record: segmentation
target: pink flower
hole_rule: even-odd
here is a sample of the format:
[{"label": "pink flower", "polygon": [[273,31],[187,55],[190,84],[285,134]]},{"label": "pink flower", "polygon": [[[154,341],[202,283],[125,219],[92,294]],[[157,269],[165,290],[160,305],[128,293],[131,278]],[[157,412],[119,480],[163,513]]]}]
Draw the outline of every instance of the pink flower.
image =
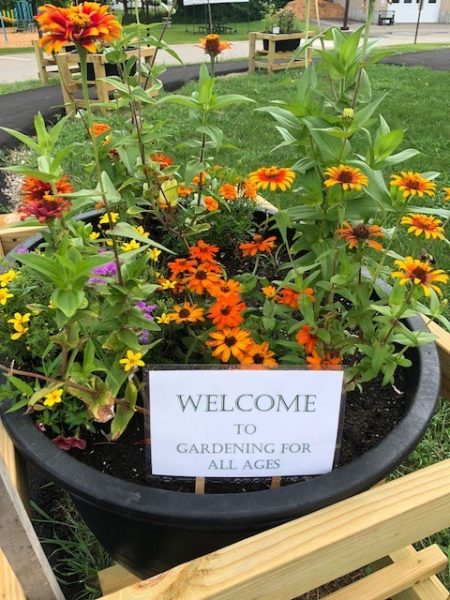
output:
[{"label": "pink flower", "polygon": [[78,449],[84,450],[87,444],[86,441],[74,436],[65,437],[61,435],[59,435],[51,441],[56,444],[60,449],[67,451],[77,448]]}]

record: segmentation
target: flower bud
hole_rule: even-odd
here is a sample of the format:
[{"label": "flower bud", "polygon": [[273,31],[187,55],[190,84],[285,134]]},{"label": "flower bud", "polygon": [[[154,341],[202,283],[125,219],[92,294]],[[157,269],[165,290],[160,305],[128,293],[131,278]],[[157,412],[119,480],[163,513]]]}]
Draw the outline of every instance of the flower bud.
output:
[{"label": "flower bud", "polygon": [[353,120],[354,116],[354,112],[353,108],[344,108],[342,112],[342,116],[343,120],[348,121],[349,121]]}]

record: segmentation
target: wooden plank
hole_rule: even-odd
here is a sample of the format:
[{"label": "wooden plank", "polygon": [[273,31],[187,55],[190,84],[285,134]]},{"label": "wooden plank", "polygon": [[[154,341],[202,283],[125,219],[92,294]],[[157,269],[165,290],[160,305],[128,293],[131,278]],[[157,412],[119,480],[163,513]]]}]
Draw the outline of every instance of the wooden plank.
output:
[{"label": "wooden plank", "polygon": [[[448,592],[436,576],[433,576],[428,579],[419,583],[411,588],[393,596],[392,600],[449,600],[450,596]],[[413,546],[408,546],[391,553],[389,556],[394,562],[403,560],[406,558],[417,556],[418,553]]]},{"label": "wooden plank", "polygon": [[441,394],[443,396],[448,400],[450,399],[450,333],[445,330],[437,324],[433,322],[430,323],[426,322],[431,333],[433,333],[436,337],[436,342],[439,354],[442,373],[441,379],[442,383]]},{"label": "wooden plank", "polygon": [[116,564],[98,572],[98,578],[102,594],[105,595],[119,590],[130,585],[142,581],[138,577],[131,573],[120,565]]},{"label": "wooden plank", "polygon": [[437,545],[433,545],[423,550],[396,562],[360,580],[324,597],[323,600],[385,600],[396,594],[409,588],[415,584],[445,569],[447,562],[447,558]]},{"label": "wooden plank", "polygon": [[[0,544],[7,561],[14,572],[19,582],[27,600],[65,600],[40,544],[29,518],[23,506],[20,498],[7,471],[4,460],[0,457]],[[11,597],[7,600],[17,600]]]},{"label": "wooden plank", "polygon": [[306,516],[174,568],[153,578],[133,585],[103,597],[103,600],[237,600],[287,600],[320,586],[402,547],[450,525],[450,459],[388,483]]}]

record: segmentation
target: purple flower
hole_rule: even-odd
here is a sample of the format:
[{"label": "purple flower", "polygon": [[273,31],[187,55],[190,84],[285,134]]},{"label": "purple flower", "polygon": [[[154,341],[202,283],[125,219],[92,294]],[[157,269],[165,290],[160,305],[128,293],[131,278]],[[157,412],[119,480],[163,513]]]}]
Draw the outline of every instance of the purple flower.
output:
[{"label": "purple flower", "polygon": [[15,248],[14,253],[19,254],[24,254],[29,252],[28,248],[20,247],[16,249]]},{"label": "purple flower", "polygon": [[150,332],[147,330],[142,330],[138,337],[139,343],[143,345],[145,345],[149,344],[150,340]]},{"label": "purple flower", "polygon": [[156,305],[150,304],[148,304],[144,301],[140,301],[136,303],[136,307],[141,311],[144,317],[145,318],[149,320],[153,320],[153,313],[156,308],[157,308]]},{"label": "purple flower", "polygon": [[91,270],[91,274],[96,275],[104,276],[108,276],[108,277],[117,275],[117,267],[116,262],[112,261],[110,262],[105,264],[101,266],[94,268]]},{"label": "purple flower", "polygon": [[88,283],[89,285],[100,284],[106,285],[108,283],[105,280],[98,277],[91,277],[88,281]]}]

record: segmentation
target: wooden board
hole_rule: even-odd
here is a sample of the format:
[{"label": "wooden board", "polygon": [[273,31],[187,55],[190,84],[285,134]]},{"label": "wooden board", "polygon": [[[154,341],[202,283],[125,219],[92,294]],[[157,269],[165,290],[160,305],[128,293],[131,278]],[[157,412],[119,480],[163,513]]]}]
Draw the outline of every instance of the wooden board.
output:
[{"label": "wooden board", "polygon": [[237,600],[288,600],[348,573],[408,544],[450,526],[450,460],[447,460],[359,495],[190,562],[176,567],[151,579],[137,583],[122,590],[103,597],[103,600]]},{"label": "wooden board", "polygon": [[435,323],[432,322],[427,324],[429,329],[436,337],[436,342],[438,349],[440,359],[442,374],[441,378],[442,384],[441,394],[448,400],[450,399],[450,333]]}]

